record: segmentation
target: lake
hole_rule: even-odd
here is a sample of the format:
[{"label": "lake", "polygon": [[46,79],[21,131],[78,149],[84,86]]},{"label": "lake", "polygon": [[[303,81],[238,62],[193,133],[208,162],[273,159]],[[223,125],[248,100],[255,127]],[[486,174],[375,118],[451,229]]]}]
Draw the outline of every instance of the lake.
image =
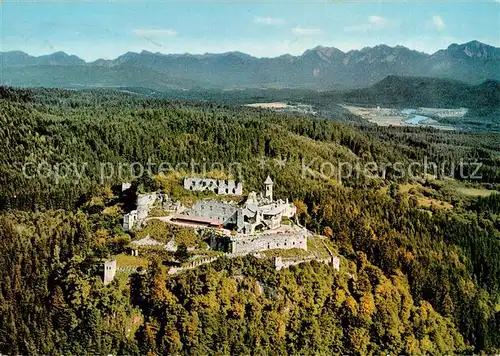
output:
[{"label": "lake", "polygon": [[424,121],[430,119],[430,118],[425,116],[419,115],[414,115],[406,121],[409,124],[414,125],[418,125],[422,123]]},{"label": "lake", "polygon": [[414,113],[418,110],[414,109],[403,109],[405,110],[401,110],[401,113],[409,116],[409,119],[405,122],[411,125],[419,125],[426,120],[429,120],[430,118],[426,116],[420,115],[414,115]]}]

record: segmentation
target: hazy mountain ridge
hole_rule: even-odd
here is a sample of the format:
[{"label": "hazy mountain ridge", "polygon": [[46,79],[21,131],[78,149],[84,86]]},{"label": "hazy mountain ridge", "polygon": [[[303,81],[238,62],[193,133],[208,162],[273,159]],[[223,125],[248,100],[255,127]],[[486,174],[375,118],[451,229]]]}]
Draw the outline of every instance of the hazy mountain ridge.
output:
[{"label": "hazy mountain ridge", "polygon": [[[102,75],[106,68],[111,69],[119,67],[120,71],[138,67],[150,79],[149,86],[160,90],[171,79],[167,86],[189,89],[193,86],[223,88],[268,87],[304,88],[315,89],[358,88],[370,86],[390,75],[435,77],[459,80],[472,84],[478,84],[489,79],[500,80],[500,48],[474,41],[463,44],[452,44],[446,49],[440,50],[433,54],[428,54],[399,46],[392,47],[383,45],[344,52],[336,48],[320,46],[307,50],[300,56],[284,55],[272,58],[257,58],[241,52],[228,52],[220,54],[165,54],[143,51],[139,53],[128,52],[112,60],[99,59],[93,62],[86,62],[78,57],[59,52],[38,57],[34,57],[18,51],[0,53],[0,60],[3,69],[2,84],[25,86],[30,86],[27,76],[33,75],[33,69],[27,75],[24,68],[35,66],[66,66],[75,67],[74,71],[88,74],[87,67],[102,68],[97,71]],[[50,82],[49,75],[57,75],[57,69],[52,69],[34,80],[44,87],[46,79]],[[142,86],[144,81],[129,75],[126,85]],[[111,82],[122,83],[120,78],[109,78]],[[58,80],[59,86],[65,86],[64,81]],[[111,77],[117,70],[106,75]],[[86,82],[92,82],[92,78],[87,78]]]}]

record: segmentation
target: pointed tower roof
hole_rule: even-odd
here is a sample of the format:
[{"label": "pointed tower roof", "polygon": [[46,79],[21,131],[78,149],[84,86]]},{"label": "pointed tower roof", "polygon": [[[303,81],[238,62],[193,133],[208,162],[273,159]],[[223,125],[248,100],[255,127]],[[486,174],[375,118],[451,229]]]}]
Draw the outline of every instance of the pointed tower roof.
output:
[{"label": "pointed tower roof", "polygon": [[270,176],[268,175],[265,181],[264,180],[264,184],[273,184],[273,182]]}]

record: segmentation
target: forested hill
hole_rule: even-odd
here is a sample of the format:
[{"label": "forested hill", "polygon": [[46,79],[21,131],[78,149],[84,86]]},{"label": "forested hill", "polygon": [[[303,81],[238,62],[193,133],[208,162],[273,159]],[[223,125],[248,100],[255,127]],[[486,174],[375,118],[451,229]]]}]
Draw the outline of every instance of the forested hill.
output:
[{"label": "forested hill", "polygon": [[[463,82],[441,79],[421,77],[408,77],[390,76],[368,88],[349,91],[340,96],[344,101],[356,103],[411,107],[439,107],[446,108],[450,107],[455,108],[461,107],[474,108],[500,108],[500,81],[489,80],[477,85],[469,85]],[[334,98],[338,94],[332,94]]]},{"label": "forested hill", "polygon": [[[299,164],[302,158],[314,159],[321,151],[321,159],[328,161],[337,156],[336,162],[343,159],[355,162],[376,159],[383,162],[406,161],[427,155],[429,160],[442,161],[449,166],[462,160],[479,160],[484,164],[483,173],[485,182],[500,182],[500,177],[496,165],[497,154],[494,134],[429,133],[424,131],[414,130],[410,148],[406,139],[388,142],[370,134],[329,121],[291,116],[236,106],[199,102],[192,103],[150,99],[131,94],[102,90],[75,91],[52,89],[18,89],[2,88],[0,92],[5,141],[2,159],[5,190],[0,195],[0,207],[31,207],[44,206],[56,208],[70,208],[88,188],[96,184],[101,164],[108,162],[135,162],[146,163],[149,158],[161,162],[184,162],[192,160],[228,163],[232,161],[258,163],[259,156],[266,155],[273,159],[281,157],[295,159]],[[88,164],[87,173],[75,188],[60,189],[66,184],[64,180],[53,186],[50,175],[46,180],[23,179],[19,164],[27,162],[75,162]],[[250,170],[245,179],[256,188],[260,177],[251,177],[257,174]],[[111,183],[118,183],[128,176],[113,177]],[[378,128],[377,136],[390,129]],[[36,194],[25,187],[35,185]],[[58,195],[58,199],[48,199],[51,194]],[[296,143],[296,147],[289,147],[288,143]],[[302,195],[305,188],[295,194]],[[297,148],[306,144],[305,149]],[[356,178],[352,184],[359,183]],[[323,162],[315,161],[318,166]],[[344,184],[351,184],[347,179]]]},{"label": "forested hill", "polygon": [[327,108],[343,103],[352,103],[358,105],[364,105],[408,108],[413,107],[457,108],[464,107],[474,110],[487,110],[500,109],[500,81],[489,80],[477,85],[471,85],[458,81],[425,77],[412,77],[390,76],[367,88],[341,91],[330,91],[320,92],[312,90],[296,89],[256,89],[234,90],[207,90],[199,88],[194,88],[190,90],[168,90],[159,92],[143,87],[123,87],[119,89],[148,97],[206,101],[229,104],[245,104],[259,102],[271,102],[275,101],[307,103],[319,108]]},{"label": "forested hill", "polygon": [[[357,354],[459,354],[500,352],[500,197],[497,193],[478,198],[459,192],[499,190],[500,176],[498,134],[444,132],[411,128],[353,127],[326,120],[294,116],[224,104],[146,99],[138,95],[102,90],[15,89],[0,88],[0,233],[0,352],[4,354]],[[292,199],[299,208],[298,219],[311,230],[326,236],[342,258],[340,273],[313,262],[277,272],[268,261],[251,258],[225,259],[173,277],[159,261],[153,260],[144,274],[122,274],[105,287],[98,276],[98,262],[125,251],[134,234],[123,230],[119,221],[128,203],[114,184],[130,180],[130,172],[101,180],[102,164],[191,163],[240,163],[246,190],[258,190],[268,173],[274,178],[276,197]],[[388,167],[385,177],[362,168],[365,163],[376,162],[385,168],[396,162],[406,164],[426,158],[445,165],[448,177],[438,176],[436,180],[401,177]],[[159,189],[171,195],[178,194],[180,171],[161,175],[154,169],[152,177],[144,175],[133,182],[136,186]],[[320,176],[316,174],[326,162],[336,167],[340,162],[353,164],[354,174],[339,180],[337,175]],[[459,160],[482,162],[481,179],[460,179]],[[55,167],[63,162],[87,166],[83,174],[56,175]],[[309,171],[302,175],[304,161]],[[204,173],[201,164],[194,171]],[[32,165],[23,173],[23,164]]]},{"label": "forested hill", "polygon": [[[126,93],[134,93],[140,96],[158,99],[201,101],[229,105],[243,105],[251,103],[286,102],[309,104],[323,116],[342,122],[349,121],[359,122],[361,120],[342,109],[341,104],[347,104],[404,108],[426,107],[445,108],[456,108],[465,107],[469,109],[463,122],[454,118],[450,119],[449,123],[467,131],[472,129],[486,131],[498,129],[500,123],[498,114],[500,110],[500,82],[492,80],[486,81],[478,85],[469,85],[458,81],[421,77],[406,77],[390,76],[368,88],[343,91],[331,91],[319,92],[314,90],[294,89],[261,89],[225,90],[194,88],[190,90],[179,90],[173,89],[162,91],[158,91],[145,87],[133,87],[127,86],[116,89]],[[149,85],[146,79],[145,85]]]}]

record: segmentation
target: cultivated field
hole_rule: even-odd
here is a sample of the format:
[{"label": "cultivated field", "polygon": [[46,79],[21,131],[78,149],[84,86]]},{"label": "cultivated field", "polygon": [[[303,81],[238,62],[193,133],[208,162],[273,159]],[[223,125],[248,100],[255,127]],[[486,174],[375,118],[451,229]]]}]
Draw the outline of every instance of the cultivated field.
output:
[{"label": "cultivated field", "polygon": [[453,126],[447,125],[440,123],[431,117],[441,118],[458,117],[463,117],[468,110],[462,108],[456,109],[424,108],[399,110],[401,109],[374,107],[362,107],[343,105],[344,108],[348,110],[353,114],[359,116],[368,121],[376,124],[380,126],[421,126],[432,127],[447,130],[452,130]]},{"label": "cultivated field", "polygon": [[497,191],[484,189],[472,188],[462,187],[464,188],[455,188],[457,189],[455,190],[461,194],[468,196],[478,196],[485,197],[490,195],[494,193],[498,193]]},{"label": "cultivated field", "polygon": [[274,102],[270,103],[258,103],[248,104],[244,106],[260,108],[273,109],[283,109],[289,107],[289,105],[285,103],[279,102]]}]

